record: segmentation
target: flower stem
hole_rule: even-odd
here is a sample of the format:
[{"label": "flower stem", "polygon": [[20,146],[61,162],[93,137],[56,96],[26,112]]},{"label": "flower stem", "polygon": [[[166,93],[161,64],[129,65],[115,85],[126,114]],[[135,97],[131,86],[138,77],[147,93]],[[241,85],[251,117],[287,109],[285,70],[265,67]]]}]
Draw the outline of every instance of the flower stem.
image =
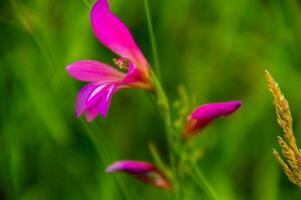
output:
[{"label": "flower stem", "polygon": [[190,163],[195,173],[196,177],[194,176],[192,176],[192,177],[197,184],[203,189],[210,199],[215,200],[219,199],[217,197],[217,196],[209,183],[201,171],[195,163],[191,161]]},{"label": "flower stem", "polygon": [[151,43],[151,47],[153,56],[154,64],[154,68],[157,75],[158,80],[161,80],[160,68],[160,64],[158,55],[156,41],[153,28],[151,16],[149,7],[148,0],[144,0],[144,4],[147,21],[149,35]]},{"label": "flower stem", "polygon": [[169,156],[171,164],[172,172],[172,177],[173,181],[176,200],[180,200],[180,187],[178,179],[177,170],[176,159],[174,153],[176,152],[174,143],[175,133],[172,125],[172,121],[170,111],[169,101],[160,83],[154,73],[152,72],[153,83],[155,88],[157,99],[157,106],[160,113],[163,119],[165,126],[166,133],[166,137],[169,149]]},{"label": "flower stem", "polygon": [[83,1],[87,7],[91,10],[92,6],[88,1],[89,0],[83,0]]},{"label": "flower stem", "polygon": [[152,70],[151,73],[157,98],[157,106],[161,114],[164,121],[166,132],[166,137],[169,149],[169,156],[171,164],[172,172],[172,176],[174,187],[175,195],[175,199],[178,200],[180,199],[179,184],[177,172],[177,168],[175,155],[174,142],[175,133],[172,126],[172,121],[170,111],[169,101],[162,86],[160,82],[161,78],[160,71],[160,66],[155,37],[152,22],[150,11],[149,7],[148,0],[144,0],[144,4],[146,15],[148,26],[148,30],[150,38],[154,63],[154,68],[156,75]]}]

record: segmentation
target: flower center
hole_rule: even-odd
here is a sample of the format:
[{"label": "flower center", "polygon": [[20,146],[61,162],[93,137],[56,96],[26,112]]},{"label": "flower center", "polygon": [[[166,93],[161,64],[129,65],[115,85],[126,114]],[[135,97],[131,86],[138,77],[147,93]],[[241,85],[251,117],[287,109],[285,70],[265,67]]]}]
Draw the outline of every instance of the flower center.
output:
[{"label": "flower center", "polygon": [[116,59],[117,58],[113,59],[114,64],[120,68],[122,70],[127,70],[129,67],[129,63],[127,59],[125,58],[120,58]]}]

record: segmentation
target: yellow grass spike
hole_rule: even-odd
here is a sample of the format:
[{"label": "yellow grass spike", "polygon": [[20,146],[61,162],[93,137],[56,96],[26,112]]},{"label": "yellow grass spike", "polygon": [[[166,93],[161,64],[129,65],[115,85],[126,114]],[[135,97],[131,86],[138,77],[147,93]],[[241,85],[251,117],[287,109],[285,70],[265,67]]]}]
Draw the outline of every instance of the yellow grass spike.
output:
[{"label": "yellow grass spike", "polygon": [[282,158],[274,148],[273,150],[273,155],[280,164],[283,170],[287,176],[289,180],[300,188],[301,188],[301,152],[297,146],[292,127],[293,122],[288,102],[283,95],[278,85],[268,71],[265,71],[265,76],[268,83],[269,90],[270,90],[273,96],[275,108],[276,108],[277,121],[283,132],[284,138],[278,136],[278,141],[283,154],[284,160]]}]

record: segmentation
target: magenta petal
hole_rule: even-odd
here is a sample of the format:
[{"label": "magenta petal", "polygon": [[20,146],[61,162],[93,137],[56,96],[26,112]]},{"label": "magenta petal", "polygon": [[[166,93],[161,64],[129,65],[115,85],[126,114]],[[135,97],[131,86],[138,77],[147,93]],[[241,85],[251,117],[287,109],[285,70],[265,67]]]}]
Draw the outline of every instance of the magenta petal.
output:
[{"label": "magenta petal", "polygon": [[149,163],[144,162],[130,161],[124,160],[126,161],[119,161],[114,163],[108,167],[107,166],[106,172],[109,173],[121,172],[125,172],[135,177],[141,181],[147,184],[148,184],[161,188],[171,189],[171,184],[166,176],[157,168],[153,165]]},{"label": "magenta petal", "polygon": [[131,161],[118,161],[120,162],[116,162],[109,166],[106,170],[107,173],[112,173],[116,172],[121,171],[127,172],[135,175],[140,174],[144,174],[148,173],[153,170],[154,170],[155,167],[151,164],[143,162]]},{"label": "magenta petal", "polygon": [[203,105],[199,107],[192,112],[192,118],[199,120],[213,120],[214,118],[227,116],[234,112],[235,111],[240,108],[241,104],[241,101],[230,101],[232,102],[214,103]]},{"label": "magenta petal", "polygon": [[91,12],[91,21],[93,30],[96,36],[102,44],[103,44],[107,47],[120,56],[128,59],[135,63],[137,66],[146,67],[148,66],[147,62],[143,55],[137,46],[131,34],[128,29],[116,16],[111,13],[109,9],[108,0],[98,0],[95,4]]},{"label": "magenta petal", "polygon": [[[77,96],[77,100],[75,108],[76,116],[78,117],[84,113],[89,107],[89,104],[87,103],[89,98],[93,92],[99,86],[97,85],[93,83],[92,83],[82,87]],[[96,101],[93,102],[96,103]],[[91,104],[90,105],[91,107]]]},{"label": "magenta petal", "polygon": [[88,122],[92,122],[97,116],[99,113],[98,109],[96,108],[98,107],[93,106],[92,107],[86,110],[85,113],[86,119]]},{"label": "magenta petal", "polygon": [[193,135],[197,132],[206,127],[215,119],[219,117],[224,117],[229,115],[236,111],[236,110],[240,108],[241,104],[242,104],[241,101],[230,101],[232,102],[214,103],[203,105],[197,108],[188,116],[182,136],[183,139],[186,139]]},{"label": "magenta petal", "polygon": [[142,82],[142,78],[143,78],[141,71],[137,68],[135,66],[132,62],[129,62],[129,67],[128,72],[124,78],[123,81],[123,83],[128,84],[132,84]]},{"label": "magenta petal", "polygon": [[95,83],[91,83],[83,87],[80,91],[77,98],[76,109],[75,108],[76,112],[77,117],[78,117],[84,113],[86,113],[86,117],[88,121],[92,121],[97,115],[98,112],[102,115],[100,116],[106,117],[109,107],[111,99],[113,95],[117,90],[118,86],[118,83],[105,83],[99,84]]},{"label": "magenta petal", "polygon": [[95,61],[88,60],[84,60],[82,61],[78,61],[73,63],[69,65],[66,69],[73,78],[83,81],[87,81],[91,82],[98,81],[96,82],[112,81],[121,80],[124,76],[124,74],[118,71],[112,67],[108,65]]},{"label": "magenta petal", "polygon": [[98,104],[98,110],[102,117],[106,117],[107,115],[111,100],[111,99],[113,95],[117,90],[118,89],[118,85],[114,84],[111,85],[106,87],[106,88],[101,95],[103,95],[102,96]]}]

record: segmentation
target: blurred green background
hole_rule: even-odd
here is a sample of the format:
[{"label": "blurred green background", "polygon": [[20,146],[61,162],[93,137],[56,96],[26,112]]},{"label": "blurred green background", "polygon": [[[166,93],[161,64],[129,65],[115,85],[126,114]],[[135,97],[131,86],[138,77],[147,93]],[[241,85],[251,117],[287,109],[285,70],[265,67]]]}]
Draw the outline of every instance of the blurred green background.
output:
[{"label": "blurred green background", "polygon": [[[136,199],[152,200],[157,199],[173,199],[169,192],[144,185],[128,176],[120,174],[113,177],[104,173],[105,167],[112,162],[121,159],[153,161],[148,148],[149,141],[155,143],[163,156],[167,159],[167,150],[163,125],[158,113],[147,95],[142,91],[122,91],[114,96],[108,117],[104,119],[99,117],[92,123],[88,124],[83,118],[77,119],[73,116],[77,90],[85,84],[72,79],[66,72],[65,67],[76,60],[93,59],[111,63],[116,56],[97,41],[91,30],[88,7],[80,0],[53,1],[49,0],[1,0],[0,5],[0,86],[1,90],[0,107],[0,199],[44,200],[53,199],[99,199],[103,200]],[[216,121],[201,134],[193,138],[192,143],[205,151],[199,164],[201,169],[220,198],[225,200],[240,199],[272,200],[281,199],[301,199],[301,192],[290,183],[272,156],[272,148],[277,146],[276,135],[282,134],[277,125],[273,104],[264,79],[264,70],[268,69],[279,83],[290,104],[295,121],[296,138],[300,140],[301,124],[301,95],[297,88],[301,83],[301,4],[296,0],[162,0],[149,0],[161,66],[162,82],[171,101],[177,101],[179,84],[185,86],[189,94],[195,99],[196,105],[211,102],[239,99],[244,102],[242,109],[229,118]],[[133,34],[137,43],[151,63],[153,62],[143,0],[110,0],[111,10],[125,22]],[[202,191],[193,186],[184,188],[186,199],[206,199]]]}]

